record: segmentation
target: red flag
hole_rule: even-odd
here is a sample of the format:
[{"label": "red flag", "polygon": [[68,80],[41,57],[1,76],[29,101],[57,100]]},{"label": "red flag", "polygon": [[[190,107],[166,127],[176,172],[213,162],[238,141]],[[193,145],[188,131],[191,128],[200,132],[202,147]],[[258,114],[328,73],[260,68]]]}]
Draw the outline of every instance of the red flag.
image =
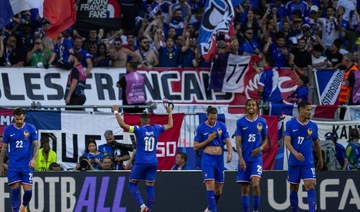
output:
[{"label": "red flag", "polygon": [[277,144],[278,136],[278,118],[275,116],[262,116],[266,119],[268,126],[268,130],[269,140],[267,146],[264,148],[262,157],[263,161],[263,170],[273,170],[273,169],[275,162],[275,158],[277,154],[278,148],[278,142]]},{"label": "red flag", "polygon": [[64,31],[68,28],[72,26],[76,21],[76,15],[75,0],[67,0],[57,1],[49,0],[45,0],[44,3],[44,18],[45,18],[49,21],[51,25],[50,28],[46,30],[46,35],[51,38],[56,40],[57,39],[59,34]]},{"label": "red flag", "polygon": [[3,135],[3,132],[5,128],[6,127],[12,123],[13,110],[5,109],[0,109],[0,118],[2,121],[0,123],[0,135]]},{"label": "red flag", "polygon": [[336,109],[337,111],[338,107],[337,105],[317,105],[315,109],[314,116],[314,118],[332,119],[336,118],[335,117]]},{"label": "red flag", "polygon": [[[184,117],[184,114],[173,114],[173,121],[174,125],[173,128],[162,133],[160,135],[158,139],[157,150],[156,154],[158,158],[158,170],[170,170],[174,164],[175,159],[177,151],[178,142],[180,135],[180,131]],[[167,124],[168,120],[168,115],[160,115],[150,114],[150,124],[158,124],[163,125]],[[127,124],[132,125],[140,125],[140,115],[136,114],[130,114],[124,113],[124,120]]]}]

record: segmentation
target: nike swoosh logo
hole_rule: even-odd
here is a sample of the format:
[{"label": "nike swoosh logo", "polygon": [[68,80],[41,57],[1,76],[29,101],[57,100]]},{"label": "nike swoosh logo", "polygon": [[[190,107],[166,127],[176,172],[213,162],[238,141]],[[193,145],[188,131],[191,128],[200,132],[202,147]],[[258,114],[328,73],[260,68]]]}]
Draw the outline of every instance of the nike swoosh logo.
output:
[{"label": "nike swoosh logo", "polygon": [[10,134],[10,137],[12,137],[16,134]]},{"label": "nike swoosh logo", "polygon": [[249,127],[243,127],[243,130],[245,130]]},{"label": "nike swoosh logo", "polygon": [[294,132],[295,132],[299,129],[293,129],[295,130],[291,130]]},{"label": "nike swoosh logo", "polygon": [[204,133],[204,135],[208,135],[210,133],[208,132],[206,133]]}]

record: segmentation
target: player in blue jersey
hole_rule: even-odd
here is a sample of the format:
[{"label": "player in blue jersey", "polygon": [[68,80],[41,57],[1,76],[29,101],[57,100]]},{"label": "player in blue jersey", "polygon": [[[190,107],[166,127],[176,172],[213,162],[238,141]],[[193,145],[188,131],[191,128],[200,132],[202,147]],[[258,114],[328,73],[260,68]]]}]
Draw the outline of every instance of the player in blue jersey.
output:
[{"label": "player in blue jersey", "polygon": [[231,162],[233,152],[232,147],[229,136],[228,131],[224,123],[217,121],[218,112],[215,107],[209,106],[207,109],[207,120],[199,125],[196,130],[196,134],[194,140],[194,150],[204,149],[202,156],[202,170],[203,178],[206,188],[207,192],[208,206],[205,210],[206,211],[216,212],[216,205],[222,193],[224,180],[224,145],[225,143],[228,151],[227,162]]},{"label": "player in blue jersey", "polygon": [[[14,212],[27,212],[26,208],[32,196],[32,185],[33,169],[35,166],[37,156],[39,148],[37,131],[33,125],[24,122],[25,118],[25,112],[22,108],[18,108],[13,111],[14,119],[14,123],[6,127],[4,131],[3,142],[3,147],[0,154],[0,176],[4,176],[4,169],[3,162],[5,154],[9,147],[9,151],[8,155],[9,159],[8,179],[8,183],[11,188],[11,203]],[[21,183],[24,191],[23,201],[21,205],[20,192]]]},{"label": "player in blue jersey", "polygon": [[237,176],[237,183],[241,183],[242,199],[242,203],[243,211],[248,212],[250,209],[250,202],[249,198],[250,184],[251,182],[253,193],[253,211],[258,211],[260,203],[260,181],[262,173],[262,151],[267,144],[268,140],[267,122],[263,117],[258,116],[257,112],[259,108],[257,101],[250,99],[246,102],[246,115],[237,121],[236,136],[236,147],[239,159],[239,164]]},{"label": "player in blue jersey", "polygon": [[318,137],[318,128],[315,122],[310,121],[311,109],[310,103],[303,101],[298,103],[298,110],[299,114],[297,118],[293,118],[286,123],[286,129],[284,135],[284,139],[287,149],[291,152],[288,161],[288,180],[290,184],[290,204],[293,212],[298,211],[298,196],[297,194],[299,187],[300,180],[303,179],[305,188],[308,194],[307,199],[310,212],[316,211],[316,197],[315,190],[316,178],[313,152],[312,154],[313,145],[316,152],[318,160],[317,169],[321,170],[323,166],[323,160],[321,150],[320,141]]},{"label": "player in blue jersey", "polygon": [[[136,134],[136,148],[135,163],[132,169],[130,174],[128,187],[131,193],[137,202],[140,206],[140,211],[142,212],[151,211],[154,200],[155,193],[154,188],[158,162],[156,155],[156,150],[159,134],[173,127],[172,111],[170,107],[165,107],[168,114],[168,122],[166,125],[162,125],[156,124],[150,125],[150,117],[147,113],[142,114],[140,120],[142,126],[131,126],[125,123],[118,111],[119,111],[119,107],[113,104],[112,109],[121,128],[122,128]],[[138,181],[142,180],[146,180],[147,201],[145,205],[137,186]]]}]

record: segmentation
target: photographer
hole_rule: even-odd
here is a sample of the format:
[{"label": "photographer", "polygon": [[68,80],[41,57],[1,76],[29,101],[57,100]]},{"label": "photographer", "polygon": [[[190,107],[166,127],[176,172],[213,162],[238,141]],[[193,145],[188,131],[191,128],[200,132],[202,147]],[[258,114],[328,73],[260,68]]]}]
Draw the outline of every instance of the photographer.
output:
[{"label": "photographer", "polygon": [[87,158],[86,156],[82,156],[79,158],[79,162],[76,165],[75,170],[82,171],[84,171],[95,170],[93,166],[92,166],[90,162]]},{"label": "photographer", "polygon": [[49,64],[55,59],[55,54],[48,49],[45,49],[42,41],[41,38],[36,38],[35,41],[33,49],[27,53],[26,59],[26,63],[31,65],[32,67],[43,68],[49,68]]},{"label": "photographer", "polygon": [[109,155],[113,158],[114,164],[114,166],[116,170],[120,170],[124,169],[124,167],[123,162],[129,160],[130,158],[129,151],[133,151],[133,147],[132,145],[119,143],[115,140],[113,133],[111,130],[107,130],[104,134],[104,136],[106,140],[106,144],[100,145],[98,149],[103,155]]}]

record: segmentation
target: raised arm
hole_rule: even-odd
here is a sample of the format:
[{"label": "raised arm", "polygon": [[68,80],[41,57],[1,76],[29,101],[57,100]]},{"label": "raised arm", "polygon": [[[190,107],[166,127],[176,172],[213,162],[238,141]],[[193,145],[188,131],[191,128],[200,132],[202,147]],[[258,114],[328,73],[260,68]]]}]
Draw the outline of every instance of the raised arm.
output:
[{"label": "raised arm", "polygon": [[165,126],[164,124],[165,130],[171,129],[173,127],[173,123],[172,110],[170,107],[166,107],[166,108],[168,115],[168,122]]},{"label": "raised arm", "polygon": [[129,130],[130,129],[130,125],[126,124],[123,119],[119,113],[119,106],[117,105],[113,105],[112,107],[112,111],[114,112],[116,119],[120,127],[126,130]]}]

